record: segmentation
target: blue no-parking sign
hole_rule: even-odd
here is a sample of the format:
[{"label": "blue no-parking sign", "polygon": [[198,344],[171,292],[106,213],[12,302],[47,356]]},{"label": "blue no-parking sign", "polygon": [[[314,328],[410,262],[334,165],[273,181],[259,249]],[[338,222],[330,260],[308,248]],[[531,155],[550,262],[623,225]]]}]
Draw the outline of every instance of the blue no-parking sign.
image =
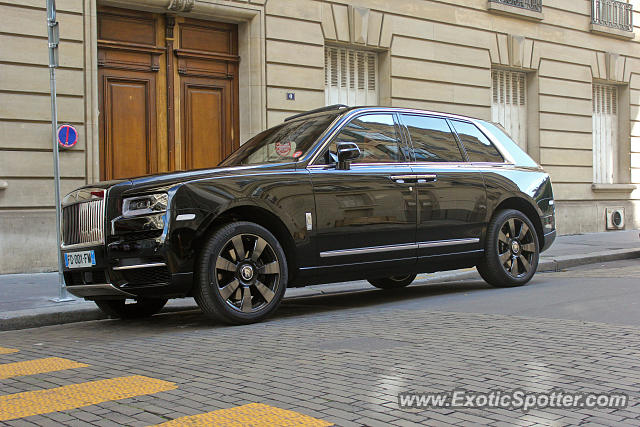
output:
[{"label": "blue no-parking sign", "polygon": [[63,149],[67,149],[71,148],[77,144],[78,138],[78,132],[73,126],[65,124],[60,126],[57,133],[59,146]]}]

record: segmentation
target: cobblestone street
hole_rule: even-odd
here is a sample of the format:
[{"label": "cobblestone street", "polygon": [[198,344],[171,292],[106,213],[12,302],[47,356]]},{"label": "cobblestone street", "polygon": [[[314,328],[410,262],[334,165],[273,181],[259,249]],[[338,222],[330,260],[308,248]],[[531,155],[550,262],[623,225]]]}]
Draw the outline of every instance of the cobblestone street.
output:
[{"label": "cobblestone street", "polygon": [[[640,424],[640,320],[637,285],[640,272],[637,259],[581,268],[566,272],[539,274],[528,287],[496,290],[477,280],[444,284],[417,285],[394,293],[375,291],[290,300],[266,323],[234,327],[209,324],[199,312],[162,314],[147,320],[131,322],[107,320],[0,333],[0,420],[9,425],[152,425],[200,414],[209,414],[199,421],[224,425],[224,419],[251,420],[254,425],[276,425],[288,419],[291,425],[385,426],[434,425],[576,425]],[[501,409],[454,409],[401,410],[398,405],[398,392],[430,392],[463,389],[475,392],[521,389],[531,392],[544,392],[557,388],[570,392],[625,392],[631,397],[627,409],[551,409],[524,411]],[[63,358],[23,364],[16,363],[47,358]],[[219,412],[230,407],[238,412]]]}]

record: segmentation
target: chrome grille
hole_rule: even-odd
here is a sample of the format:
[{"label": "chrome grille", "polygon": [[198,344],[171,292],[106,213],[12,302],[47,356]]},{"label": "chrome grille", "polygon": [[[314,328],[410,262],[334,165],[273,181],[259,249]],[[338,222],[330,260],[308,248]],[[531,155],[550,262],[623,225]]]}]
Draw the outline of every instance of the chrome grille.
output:
[{"label": "chrome grille", "polygon": [[63,244],[66,246],[80,244],[104,243],[104,235],[103,231],[104,225],[104,199],[95,199],[90,201],[73,204],[63,208],[63,218],[62,222],[63,238]]}]

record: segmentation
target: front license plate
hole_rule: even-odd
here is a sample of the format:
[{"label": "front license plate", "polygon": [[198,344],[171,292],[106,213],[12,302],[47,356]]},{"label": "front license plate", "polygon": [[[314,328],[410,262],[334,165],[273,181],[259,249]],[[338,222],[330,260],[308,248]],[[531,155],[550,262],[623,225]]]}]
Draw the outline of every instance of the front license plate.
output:
[{"label": "front license plate", "polygon": [[95,252],[92,250],[86,251],[67,253],[64,254],[65,264],[66,268],[84,268],[93,266],[96,264],[95,257]]}]

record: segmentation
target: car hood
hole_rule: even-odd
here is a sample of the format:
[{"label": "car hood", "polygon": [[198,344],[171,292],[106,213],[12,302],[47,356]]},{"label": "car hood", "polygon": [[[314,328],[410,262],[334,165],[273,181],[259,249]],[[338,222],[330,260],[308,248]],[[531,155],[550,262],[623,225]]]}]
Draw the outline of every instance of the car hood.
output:
[{"label": "car hood", "polygon": [[223,178],[228,176],[251,175],[257,175],[274,171],[293,170],[297,167],[295,163],[285,163],[281,164],[269,164],[244,166],[222,167],[163,173],[118,180],[103,181],[88,185],[82,188],[103,188],[108,189],[108,197],[110,198],[126,196],[131,193],[142,193],[152,191],[165,191],[174,186],[192,181],[210,178],[213,179]]}]

